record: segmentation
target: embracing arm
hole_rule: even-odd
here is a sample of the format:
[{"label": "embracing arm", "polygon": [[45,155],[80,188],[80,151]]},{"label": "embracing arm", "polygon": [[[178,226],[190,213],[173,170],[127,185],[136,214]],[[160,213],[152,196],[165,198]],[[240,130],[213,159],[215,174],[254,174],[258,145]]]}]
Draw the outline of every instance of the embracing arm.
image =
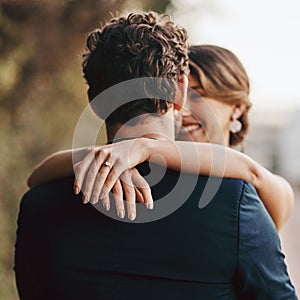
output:
[{"label": "embracing arm", "polygon": [[78,156],[78,160],[82,160],[89,152],[89,148],[80,148],[72,150],[66,150],[57,152],[47,157],[37,165],[34,168],[27,181],[28,186],[31,188],[40,184],[45,183],[49,181],[67,176],[74,174],[73,168],[72,155],[73,151],[75,151],[76,159]]},{"label": "embracing arm", "polygon": [[291,213],[292,209],[294,205],[295,197],[294,192],[289,182],[282,177],[278,175],[272,173],[257,163],[255,162],[257,166],[257,177],[254,183],[258,194],[262,201],[272,218],[278,231],[279,231],[288,219]]},{"label": "embracing arm", "polygon": [[[56,152],[46,158],[36,166],[27,181],[29,188],[49,181],[67,176],[74,175],[74,170],[76,177],[74,184],[74,191],[77,195],[80,191],[77,181],[77,173],[76,169],[80,162],[89,160],[91,162],[88,166],[94,162],[96,153],[93,147],[86,147],[80,148]],[[141,203],[144,203],[148,209],[153,209],[153,201],[150,189],[146,181],[135,168],[130,168],[130,170],[125,170],[120,178],[115,183],[112,188],[113,193],[118,216],[123,219],[125,215],[124,199],[126,199],[126,205],[128,217],[130,220],[134,220],[136,216],[136,200]],[[110,210],[110,200],[107,194],[106,196],[101,199],[103,205],[106,210]],[[90,201],[90,197],[85,194],[83,196],[83,203],[86,203]],[[98,203],[99,198],[93,198],[91,202],[94,204]],[[100,182],[96,182],[95,186],[100,187]]]},{"label": "embracing arm", "polygon": [[[251,182],[255,187],[258,194],[272,218],[278,231],[280,230],[289,217],[292,208],[294,204],[294,193],[290,184],[283,178],[270,172],[248,156],[240,152],[226,147],[205,143],[196,143],[177,141],[175,143],[168,141],[157,141],[149,140],[150,155],[159,154],[164,158],[169,168],[207,175],[222,177],[239,178]],[[153,157],[153,161],[159,162],[159,158]]]},{"label": "embracing arm", "polygon": [[[154,162],[161,164],[163,159],[169,168],[192,173],[222,177],[239,178],[251,182],[255,187],[259,195],[272,218],[278,230],[281,228],[288,218],[294,203],[294,194],[292,188],[286,180],[279,176],[273,174],[245,154],[239,152],[223,146],[205,143],[197,143],[178,141],[160,140],[156,140],[145,138],[139,138],[99,147],[90,147],[73,150],[77,156],[76,162],[83,160],[78,170],[79,176],[79,188],[82,187],[83,178],[87,176],[91,166],[94,167],[97,173],[103,162],[109,160],[118,172],[112,172],[105,174],[107,190],[110,190],[118,177],[122,172],[137,165],[138,164],[150,159]],[[37,165],[28,180],[29,187],[32,187],[41,183],[61,177],[73,174],[72,150],[67,150],[53,154]],[[90,189],[89,193],[92,193],[95,177],[90,180]],[[92,164],[96,153],[100,162]]]}]

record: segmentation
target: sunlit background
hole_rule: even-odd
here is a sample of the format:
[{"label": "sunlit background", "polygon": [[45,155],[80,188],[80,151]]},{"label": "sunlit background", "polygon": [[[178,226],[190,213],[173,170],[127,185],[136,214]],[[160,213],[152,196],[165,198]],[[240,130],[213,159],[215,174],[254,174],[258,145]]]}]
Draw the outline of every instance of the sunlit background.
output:
[{"label": "sunlit background", "polygon": [[300,66],[300,20],[299,16],[300,2],[293,0],[282,1],[266,0],[262,1],[254,0],[250,2],[234,0],[213,0],[209,1],[189,0],[172,0],[174,9],[170,9],[177,21],[188,29],[191,43],[205,43],[216,44],[231,49],[242,61],[251,79],[252,87],[252,99],[256,107],[262,109],[282,109],[287,110],[300,108],[299,86],[300,82],[299,72]]},{"label": "sunlit background", "polygon": [[251,82],[251,98],[253,105],[251,116],[251,127],[246,147],[247,153],[270,169],[288,178],[295,187],[297,198],[295,210],[281,234],[283,247],[286,251],[288,266],[294,283],[300,291],[300,262],[297,255],[300,251],[299,231],[300,227],[299,187],[300,183],[300,97],[299,93],[300,79],[298,73],[300,69],[300,2],[296,0],[263,0],[242,1],[236,0],[147,0],[143,1],[115,0],[40,0],[0,1],[0,137],[1,141],[0,160],[0,299],[7,300],[17,299],[13,270],[13,250],[19,201],[26,188],[26,178],[33,166],[40,160],[52,152],[71,147],[73,131],[77,120],[87,103],[86,88],[81,73],[81,54],[85,44],[86,33],[99,24],[109,20],[112,14],[142,9],[169,13],[177,23],[188,29],[191,44],[215,44],[232,50],[240,59],[248,72]]}]

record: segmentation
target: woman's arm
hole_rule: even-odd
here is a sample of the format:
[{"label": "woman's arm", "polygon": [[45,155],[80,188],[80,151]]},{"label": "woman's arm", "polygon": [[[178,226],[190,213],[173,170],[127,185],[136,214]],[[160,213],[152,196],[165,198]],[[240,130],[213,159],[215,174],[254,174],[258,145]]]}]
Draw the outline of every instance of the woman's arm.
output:
[{"label": "woman's arm", "polygon": [[[146,160],[150,160],[161,165],[163,159],[169,168],[197,174],[209,175],[221,177],[238,178],[251,182],[255,187],[266,208],[270,214],[278,230],[281,228],[288,218],[294,203],[294,194],[292,188],[286,180],[279,176],[273,174],[245,154],[223,146],[205,143],[198,143],[178,141],[160,140],[156,140],[145,138],[138,138],[100,147],[90,148],[83,148],[74,150],[78,156],[78,164],[76,174],[77,181],[74,186],[81,190],[85,178],[86,180],[85,193],[88,202],[92,195],[95,197],[105,196],[112,188],[119,177],[124,171],[129,169]],[[35,168],[28,181],[30,187],[56,178],[65,176],[73,173],[72,150],[67,150],[56,153],[47,158]],[[93,194],[93,187],[97,177],[104,176],[105,182],[101,195],[101,190],[97,191],[97,195]],[[109,173],[107,173],[107,168],[102,168],[104,161],[109,161],[113,167]]]},{"label": "woman's arm", "polygon": [[[162,141],[158,142],[149,140],[150,155],[159,154],[164,158],[169,168],[179,169],[190,172],[223,177],[238,178],[246,180],[252,183],[255,187],[259,196],[263,202],[273,220],[278,231],[280,230],[290,215],[295,199],[294,193],[290,184],[282,177],[272,173],[248,156],[242,153],[232,149],[218,145],[214,145],[206,143],[196,143],[176,141],[175,144],[169,141]],[[153,160],[157,160],[154,155]],[[212,161],[216,161],[215,165]]]},{"label": "woman's arm", "polygon": [[[277,175],[273,174],[248,156],[242,153],[229,148],[225,148],[221,146],[208,144],[195,143],[197,149],[196,154],[200,163],[200,167],[197,171],[197,166],[191,153],[195,151],[189,143],[185,142],[175,142],[180,154],[185,156],[182,162],[182,169],[188,171],[196,173],[199,172],[202,174],[244,179],[252,183],[255,187],[260,197],[273,220],[277,229],[280,230],[289,217],[292,208],[294,204],[294,193],[290,184],[283,178]],[[176,168],[180,165],[175,166],[177,159],[170,159],[170,148],[165,145],[163,148],[163,144],[157,145],[152,142],[154,148],[151,153],[158,153],[157,148],[161,150],[160,154],[165,157],[168,166]],[[211,162],[215,156],[220,156],[214,159],[219,162],[214,166]],[[227,153],[224,155],[224,150]]]},{"label": "woman's arm", "polygon": [[42,161],[37,165],[34,168],[27,181],[28,186],[32,188],[33,187],[46,182],[56,179],[68,176],[74,174],[73,167],[72,155],[73,151],[79,161],[83,159],[89,152],[90,148],[77,148],[79,149],[60,151],[55,153],[49,156]]},{"label": "woman's arm", "polygon": [[288,219],[291,213],[295,201],[295,197],[294,192],[289,182],[280,176],[272,173],[257,163],[255,163],[257,171],[256,172],[256,179],[254,183],[259,196],[262,200],[265,206],[273,220],[278,231],[279,231]]},{"label": "woman's arm", "polygon": [[[92,186],[94,182],[93,174],[98,173],[106,179],[102,191],[98,191],[100,196],[105,196],[111,189],[114,183],[123,171],[144,161],[149,160],[159,164],[165,163],[169,168],[197,174],[210,175],[219,177],[238,178],[251,182],[255,187],[260,197],[271,216],[278,231],[288,218],[294,203],[294,193],[289,183],[281,177],[273,174],[252,159],[248,156],[235,150],[215,144],[164,140],[156,140],[144,138],[132,139],[134,140],[125,141],[103,147],[94,150],[97,157],[93,165],[88,161],[83,160],[78,171],[78,178],[79,188],[81,188],[81,183],[85,177],[87,182],[88,195],[92,193]],[[102,166],[105,161],[110,161],[113,167],[109,173]],[[107,174],[102,174],[104,170]]]},{"label": "woman's arm", "polygon": [[[95,152],[93,147],[86,147],[71,150],[59,151],[49,156],[37,165],[29,177],[27,181],[29,187],[33,187],[49,181],[67,176],[73,175],[79,162],[88,158],[92,163],[95,158]],[[130,220],[134,220],[136,216],[136,200],[140,203],[144,203],[148,209],[153,209],[153,201],[150,188],[146,181],[138,172],[134,167],[125,171],[120,178],[115,183],[112,190],[117,213],[120,218],[124,218],[125,214],[125,203],[126,205],[127,215]],[[110,200],[108,195],[101,199],[102,205],[106,210],[110,210]],[[99,198],[88,199],[84,193],[83,198],[83,203],[86,203],[90,201],[94,204],[98,203]],[[80,190],[75,179],[74,186],[74,190],[75,194],[79,194]],[[123,199],[127,201],[124,203]]]}]

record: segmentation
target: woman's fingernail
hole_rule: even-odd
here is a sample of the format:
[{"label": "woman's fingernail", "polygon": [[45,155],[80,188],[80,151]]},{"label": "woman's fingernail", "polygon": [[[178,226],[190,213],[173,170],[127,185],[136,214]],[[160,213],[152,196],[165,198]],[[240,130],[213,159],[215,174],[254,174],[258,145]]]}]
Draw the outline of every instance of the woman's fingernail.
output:
[{"label": "woman's fingernail", "polygon": [[103,205],[106,210],[108,211],[110,208],[109,204],[108,203],[104,203],[104,205]]},{"label": "woman's fingernail", "polygon": [[98,199],[94,196],[93,195],[91,202],[92,204],[96,204],[98,201]]},{"label": "woman's fingernail", "polygon": [[153,208],[153,202],[149,202],[151,203],[147,203],[146,206],[147,208],[152,210]]},{"label": "woman's fingernail", "polygon": [[119,210],[121,211],[118,211],[118,216],[123,219],[125,215],[124,211],[123,210]]},{"label": "woman's fingernail", "polygon": [[76,195],[79,194],[80,190],[79,187],[76,186],[75,189],[75,193]]},{"label": "woman's fingernail", "polygon": [[129,218],[132,222],[135,218],[135,214],[134,213],[130,213],[129,216]]},{"label": "woman's fingernail", "polygon": [[83,199],[82,200],[84,204],[88,203],[89,202],[89,198],[87,196],[83,196]]}]

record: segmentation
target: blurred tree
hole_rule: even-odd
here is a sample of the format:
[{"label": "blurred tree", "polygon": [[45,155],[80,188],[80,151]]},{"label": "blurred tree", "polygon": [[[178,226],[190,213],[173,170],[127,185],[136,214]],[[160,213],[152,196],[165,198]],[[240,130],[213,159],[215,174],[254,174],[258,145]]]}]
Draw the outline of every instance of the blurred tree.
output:
[{"label": "blurred tree", "polygon": [[[0,174],[1,183],[0,188],[0,299],[10,300],[17,299],[14,280],[13,267],[13,247],[15,238],[16,222],[19,200],[22,195],[26,190],[26,178],[32,168],[37,162],[48,154],[59,149],[71,147],[73,131],[78,118],[83,108],[87,105],[86,88],[81,72],[81,54],[85,44],[86,33],[102,22],[108,21],[111,17],[111,12],[134,9],[132,1],[116,0],[68,0],[63,1],[53,0],[22,0],[17,1],[1,1],[0,6],[0,136],[1,141],[0,156],[1,161]],[[165,0],[134,1],[137,8],[164,11],[169,1]]]}]

